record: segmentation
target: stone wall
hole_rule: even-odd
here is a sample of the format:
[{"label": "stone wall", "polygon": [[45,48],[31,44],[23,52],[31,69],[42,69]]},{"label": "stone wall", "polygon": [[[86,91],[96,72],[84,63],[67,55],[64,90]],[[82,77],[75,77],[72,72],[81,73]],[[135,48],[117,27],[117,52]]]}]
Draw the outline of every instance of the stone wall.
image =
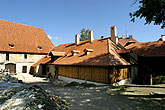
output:
[{"label": "stone wall", "polygon": [[32,65],[46,55],[32,54],[26,54],[27,56],[27,59],[24,58],[24,56],[25,54],[21,53],[9,53],[9,61],[6,60],[6,53],[0,53],[0,69],[4,69],[3,70],[5,69],[5,64],[12,63],[12,64],[16,64],[16,73],[22,73],[23,66],[27,66],[27,73],[29,73],[29,71]]}]

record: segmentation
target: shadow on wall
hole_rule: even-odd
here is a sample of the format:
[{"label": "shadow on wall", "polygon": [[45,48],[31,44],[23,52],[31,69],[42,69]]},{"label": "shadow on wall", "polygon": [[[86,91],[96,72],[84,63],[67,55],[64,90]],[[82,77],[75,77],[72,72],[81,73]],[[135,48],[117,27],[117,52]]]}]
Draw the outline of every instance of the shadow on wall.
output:
[{"label": "shadow on wall", "polygon": [[[42,65],[38,65],[37,67],[33,67],[31,66],[29,73],[30,74],[36,76],[42,76]],[[37,68],[38,66],[38,70]]]}]

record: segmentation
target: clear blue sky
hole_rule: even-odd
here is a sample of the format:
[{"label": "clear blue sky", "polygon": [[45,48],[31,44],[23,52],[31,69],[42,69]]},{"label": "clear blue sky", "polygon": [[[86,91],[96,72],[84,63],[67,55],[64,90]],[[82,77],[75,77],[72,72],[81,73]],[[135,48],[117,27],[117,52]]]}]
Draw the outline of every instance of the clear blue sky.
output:
[{"label": "clear blue sky", "polygon": [[161,34],[165,34],[165,29],[161,29],[161,26],[156,26],[152,24],[148,25],[144,25],[144,19],[137,19],[135,23],[130,22],[129,12],[135,11],[137,9],[137,5],[131,6],[134,0],[0,0],[0,19],[2,19],[18,23],[30,25],[43,28],[47,34],[47,35],[51,36],[51,40],[56,46],[60,44],[74,42],[74,35],[81,32],[79,31],[83,28],[93,30],[94,30],[94,38],[97,39],[101,37],[102,35],[106,36],[110,36],[110,26],[116,25],[118,30],[118,35],[119,37],[126,34],[126,29],[128,34],[131,34],[137,40],[141,42],[152,41],[158,40],[160,38]]}]

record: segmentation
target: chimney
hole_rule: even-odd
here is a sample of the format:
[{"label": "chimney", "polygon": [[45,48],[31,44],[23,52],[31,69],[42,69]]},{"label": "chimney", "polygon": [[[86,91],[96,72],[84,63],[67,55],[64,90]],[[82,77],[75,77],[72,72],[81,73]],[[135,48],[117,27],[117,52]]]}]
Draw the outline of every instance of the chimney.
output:
[{"label": "chimney", "polygon": [[122,39],[125,39],[127,37],[124,35],[123,34]]},{"label": "chimney", "polygon": [[133,39],[132,35],[129,35],[129,39]]},{"label": "chimney", "polygon": [[81,35],[77,34],[75,36],[75,43],[76,45],[79,44],[80,40],[80,36]]},{"label": "chimney", "polygon": [[162,42],[163,41],[165,41],[165,35],[161,35]]},{"label": "chimney", "polygon": [[117,27],[115,26],[111,26],[111,40],[116,44],[118,44],[118,40],[117,31]]},{"label": "chimney", "polygon": [[91,43],[92,43],[94,39],[93,36],[93,30],[90,30],[88,34],[88,38]]}]

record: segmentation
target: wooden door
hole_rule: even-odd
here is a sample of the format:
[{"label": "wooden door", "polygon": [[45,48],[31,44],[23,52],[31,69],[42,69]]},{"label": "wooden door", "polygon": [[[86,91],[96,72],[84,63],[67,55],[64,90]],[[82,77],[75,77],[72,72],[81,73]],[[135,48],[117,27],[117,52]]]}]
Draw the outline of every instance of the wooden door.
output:
[{"label": "wooden door", "polygon": [[9,63],[5,65],[5,69],[9,70],[10,73],[16,73],[16,64]]}]

